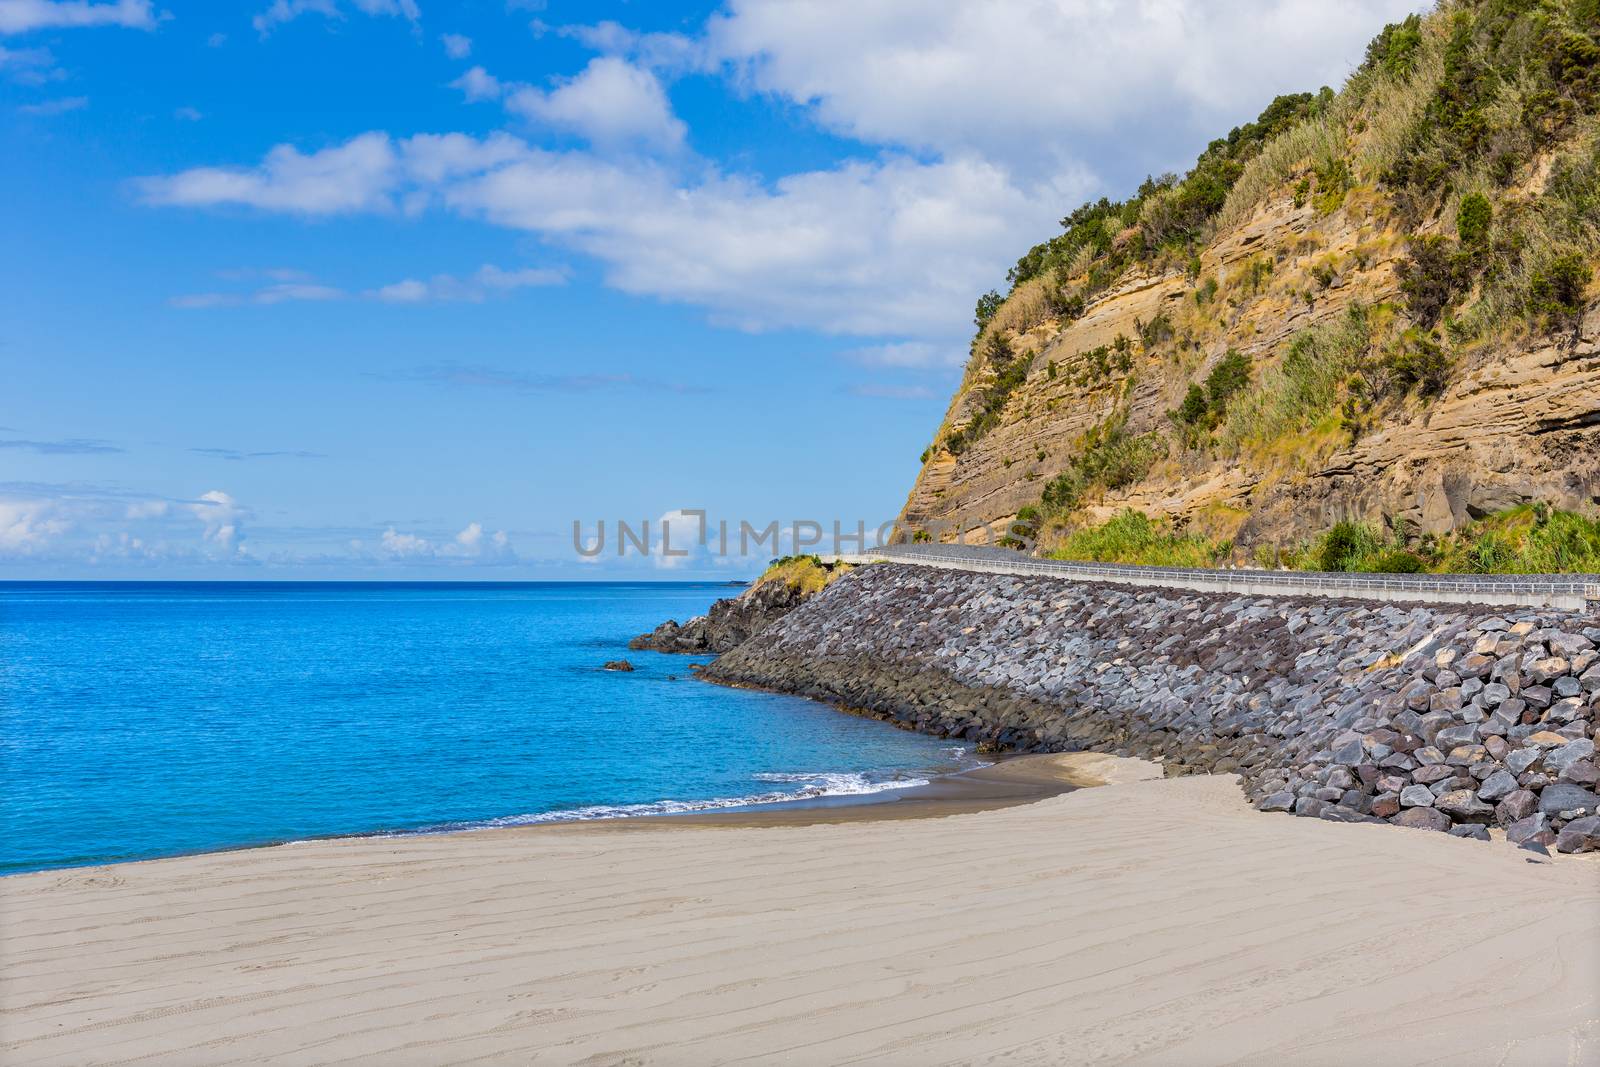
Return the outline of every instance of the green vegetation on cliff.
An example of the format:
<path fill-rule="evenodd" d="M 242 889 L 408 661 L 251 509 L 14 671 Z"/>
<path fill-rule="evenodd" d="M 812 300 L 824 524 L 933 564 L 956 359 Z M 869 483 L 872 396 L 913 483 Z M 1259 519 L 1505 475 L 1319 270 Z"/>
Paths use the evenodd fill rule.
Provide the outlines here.
<path fill-rule="evenodd" d="M 1525 505 L 1490 515 L 1444 537 L 1417 536 L 1405 530 L 1354 521 L 1341 521 L 1310 541 L 1282 551 L 1260 548 L 1251 562 L 1256 566 L 1305 570 L 1381 573 L 1489 574 L 1600 573 L 1600 521 L 1538 505 Z M 1125 510 L 1103 524 L 1072 530 L 1048 555 L 1055 559 L 1184 567 L 1205 567 L 1227 562 L 1234 553 L 1231 541 L 1175 530 L 1169 522 L 1154 520 L 1136 510 Z"/>
<path fill-rule="evenodd" d="M 853 568 L 847 563 L 826 564 L 816 555 L 807 554 L 789 556 L 773 559 L 766 570 L 754 581 L 753 587 L 782 581 L 792 590 L 806 596 L 817 593 Z"/>
<path fill-rule="evenodd" d="M 974 455 L 972 466 L 940 474 L 936 500 L 967 471 L 1022 461 L 1037 498 L 1018 513 L 1051 538 L 1075 536 L 1084 506 L 1138 493 L 1147 477 L 1165 495 L 1187 475 L 1237 466 L 1267 489 L 1391 428 L 1425 423 L 1435 402 L 1508 351 L 1566 343 L 1589 299 L 1600 254 L 1600 0 L 1445 0 L 1435 11 L 1384 27 L 1343 89 L 1281 96 L 1254 119 L 1208 145 L 1187 174 L 1148 178 L 1128 200 L 1099 199 L 1064 214 L 1062 232 L 1030 248 L 1008 273 L 1008 287 L 978 299 L 971 359 L 957 400 L 923 462 Z M 1099 423 L 1053 446 L 1028 433 L 1026 451 L 997 457 L 974 445 L 993 432 L 1050 412 L 1068 387 Z M 1166 287 L 1159 308 L 1107 343 L 1105 325 L 1080 327 L 1081 347 L 1062 339 L 1092 307 L 1106 307 L 1153 286 Z M 1354 556 L 1368 564 L 1465 567 L 1386 542 Z M 1269 228 L 1257 252 L 1238 253 L 1238 235 L 1251 224 Z M 1307 324 L 1286 337 L 1270 332 L 1270 322 L 1303 317 Z M 954 491 L 942 507 L 959 512 Z"/>

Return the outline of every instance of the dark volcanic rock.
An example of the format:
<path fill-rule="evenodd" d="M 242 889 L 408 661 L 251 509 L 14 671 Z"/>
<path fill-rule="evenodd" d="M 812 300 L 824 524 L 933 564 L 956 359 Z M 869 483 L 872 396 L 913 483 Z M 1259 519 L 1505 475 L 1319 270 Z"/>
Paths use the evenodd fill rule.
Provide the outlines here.
<path fill-rule="evenodd" d="M 731 650 L 809 599 L 810 594 L 781 580 L 756 583 L 737 596 L 720 600 L 713 604 L 706 615 L 696 617 L 681 625 L 673 620 L 666 621 L 649 633 L 634 637 L 628 644 L 629 649 L 677 653 L 723 653 Z"/>
<path fill-rule="evenodd" d="M 602 666 L 602 669 L 607 671 L 626 672 L 633 672 L 636 668 L 626 659 L 606 661 Z"/>
<path fill-rule="evenodd" d="M 1391 820 L 1394 825 L 1444 832 L 1449 830 L 1451 823 L 1450 818 L 1442 812 L 1432 808 L 1417 807 L 1406 810 Z"/>
<path fill-rule="evenodd" d="M 1594 814 L 1594 707 L 1587 697 L 1550 702 L 1549 692 L 1572 688 L 1560 680 L 1600 669 L 1590 648 L 1571 656 L 1550 656 L 1563 634 L 1589 640 L 1584 616 L 1531 609 L 1517 611 L 1500 631 L 1485 608 L 1220 594 L 887 564 L 859 567 L 707 666 L 706 678 L 803 695 L 870 713 L 905 727 L 990 748 L 1029 751 L 1104 751 L 1161 760 L 1168 775 L 1236 773 L 1249 799 L 1262 810 L 1348 821 L 1378 820 L 1477 837 L 1491 821 L 1510 827 L 1544 812 L 1552 844 L 1559 819 Z M 1536 669 L 1548 684 L 1523 683 Z"/>
<path fill-rule="evenodd" d="M 1566 824 L 1556 836 L 1555 847 L 1558 852 L 1570 854 L 1593 851 L 1600 851 L 1600 816 L 1588 816 Z"/>

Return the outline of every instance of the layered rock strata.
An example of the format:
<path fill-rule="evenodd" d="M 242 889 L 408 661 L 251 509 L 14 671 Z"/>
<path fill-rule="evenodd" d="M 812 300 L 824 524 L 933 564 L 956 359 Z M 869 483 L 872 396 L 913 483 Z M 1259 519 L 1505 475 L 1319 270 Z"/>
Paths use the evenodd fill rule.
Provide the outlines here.
<path fill-rule="evenodd" d="M 1560 612 L 1288 598 L 1238 597 L 883 564 L 859 569 L 719 658 L 705 672 L 712 680 L 789 692 L 863 709 L 909 728 L 1022 752 L 1090 750 L 1161 759 L 1170 774 L 1235 772 L 1257 808 L 1342 821 L 1380 821 L 1480 838 L 1498 824 L 1513 842 L 1574 852 L 1600 848 L 1594 733 L 1600 702 L 1600 619 Z"/>

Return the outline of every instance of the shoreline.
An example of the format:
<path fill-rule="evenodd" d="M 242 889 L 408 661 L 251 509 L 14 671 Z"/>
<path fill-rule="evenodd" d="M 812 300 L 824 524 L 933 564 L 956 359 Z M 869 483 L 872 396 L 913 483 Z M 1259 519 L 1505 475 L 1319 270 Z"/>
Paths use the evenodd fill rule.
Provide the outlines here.
<path fill-rule="evenodd" d="M 128 866 L 345 841 L 392 841 L 506 833 L 591 829 L 614 831 L 671 826 L 712 826 L 735 827 L 792 826 L 932 818 L 994 810 L 1032 802 L 1105 783 L 1088 768 L 1119 759 L 1092 753 L 1057 754 L 1007 753 L 987 756 L 991 763 L 933 775 L 923 784 L 858 793 L 845 793 L 760 802 L 680 812 L 560 818 L 561 811 L 540 814 L 558 816 L 543 821 L 494 825 L 493 819 L 436 829 L 384 830 L 327 834 L 192 850 L 161 855 L 95 861 L 0 872 L 0 881 L 39 875 L 118 869 Z M 856 712 L 829 704 L 833 709 L 850 715 Z M 734 798 L 706 798 L 708 804 Z"/>
<path fill-rule="evenodd" d="M 664 818 L 618 831 L 599 822 L 397 838 L 350 838 L 0 879 L 0 1058 L 36 1064 L 438 1062 L 689 1065 L 731 1061 L 880 1064 L 1122 1062 L 1343 1064 L 1377 1047 L 1393 1062 L 1597 1063 L 1600 1049 L 1600 889 L 1593 856 L 1534 863 L 1515 849 L 1375 826 L 1277 818 L 1251 810 L 1232 775 L 1123 780 L 1155 769 L 1118 758 L 1075 753 L 1053 768 L 1109 784 L 956 817 L 753 827 Z M 1006 762 L 1031 776 L 1040 763 Z"/>

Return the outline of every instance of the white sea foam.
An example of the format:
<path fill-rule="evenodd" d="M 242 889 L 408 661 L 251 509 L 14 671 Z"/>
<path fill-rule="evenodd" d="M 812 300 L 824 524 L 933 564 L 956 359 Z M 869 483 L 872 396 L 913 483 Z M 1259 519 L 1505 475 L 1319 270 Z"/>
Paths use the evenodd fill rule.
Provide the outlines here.
<path fill-rule="evenodd" d="M 378 836 L 403 836 L 567 822 L 680 814 L 761 806 L 836 796 L 859 796 L 927 785 L 931 779 L 920 775 L 886 778 L 855 772 L 764 772 L 751 775 L 755 781 L 799 787 L 723 798 L 699 800 L 662 800 L 650 803 L 588 806 L 579 808 L 508 816 L 386 833 Z M 963 770 L 982 765 L 986 762 L 971 757 L 963 746 L 945 750 L 954 765 L 949 770 Z"/>

